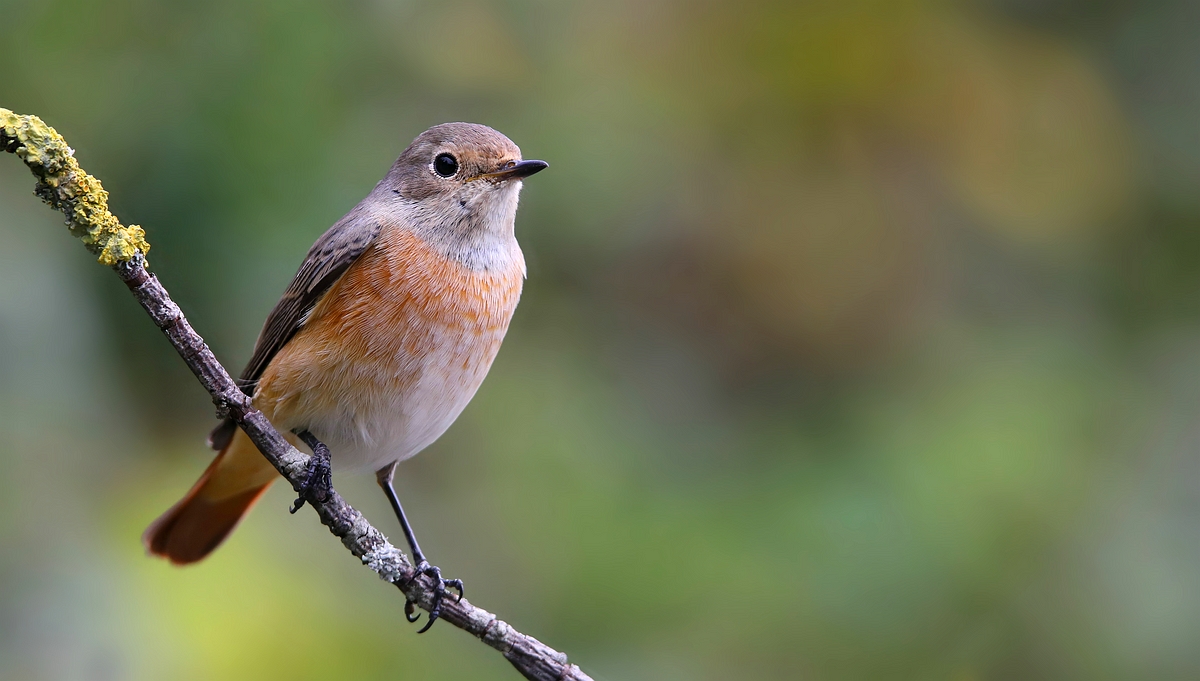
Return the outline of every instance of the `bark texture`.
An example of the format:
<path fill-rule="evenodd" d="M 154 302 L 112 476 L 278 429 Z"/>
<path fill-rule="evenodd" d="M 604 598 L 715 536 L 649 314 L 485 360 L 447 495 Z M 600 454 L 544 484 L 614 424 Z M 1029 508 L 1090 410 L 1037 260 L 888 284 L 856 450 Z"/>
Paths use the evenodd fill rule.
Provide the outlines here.
<path fill-rule="evenodd" d="M 153 274 L 147 270 L 145 256 L 150 247 L 140 226 L 123 226 L 107 209 L 107 193 L 95 178 L 82 171 L 62 137 L 35 116 L 21 116 L 0 107 L 0 147 L 19 156 L 37 177 L 35 194 L 66 216 L 70 231 L 81 238 L 102 264 L 111 266 L 213 398 L 219 417 L 231 416 L 278 471 L 299 493 L 306 474 L 309 457 L 290 445 L 238 387 Z M 425 575 L 416 575 L 408 558 L 333 489 L 324 501 L 306 498 L 324 524 L 355 557 L 427 612 L 432 607 L 433 581 Z M 468 601 L 444 598 L 440 619 L 469 632 L 499 652 L 526 678 L 536 681 L 591 681 L 590 677 L 568 661 L 567 656 L 522 633 L 490 613 L 474 606 Z"/>

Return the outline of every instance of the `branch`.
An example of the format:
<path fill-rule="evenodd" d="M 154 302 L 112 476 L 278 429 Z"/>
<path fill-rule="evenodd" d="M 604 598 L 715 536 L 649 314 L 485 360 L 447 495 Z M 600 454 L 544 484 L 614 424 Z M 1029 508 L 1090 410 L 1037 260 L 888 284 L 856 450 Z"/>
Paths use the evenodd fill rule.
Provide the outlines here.
<path fill-rule="evenodd" d="M 0 107 L 0 148 L 21 158 L 37 178 L 34 194 L 66 215 L 68 227 L 102 263 L 112 267 L 212 397 L 220 417 L 231 416 L 284 478 L 299 492 L 306 476 L 308 457 L 290 445 L 256 409 L 192 327 L 155 276 L 147 271 L 145 256 L 150 247 L 140 226 L 124 226 L 107 210 L 107 193 L 96 178 L 84 172 L 73 157 L 74 153 L 58 133 L 35 116 L 21 116 Z M 433 582 L 428 576 L 416 575 L 409 560 L 333 489 L 324 502 L 308 499 L 321 520 L 354 556 L 424 610 L 432 608 Z M 502 653 L 525 678 L 535 681 L 592 681 L 567 656 L 520 632 L 487 611 L 475 607 L 464 599 L 458 602 L 448 598 L 442 604 L 441 619 L 468 632 Z"/>

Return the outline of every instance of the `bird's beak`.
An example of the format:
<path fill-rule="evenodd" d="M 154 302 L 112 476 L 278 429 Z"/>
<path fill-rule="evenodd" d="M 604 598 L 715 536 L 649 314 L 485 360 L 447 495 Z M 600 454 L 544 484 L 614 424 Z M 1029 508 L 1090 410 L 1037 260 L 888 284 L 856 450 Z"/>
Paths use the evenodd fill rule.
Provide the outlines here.
<path fill-rule="evenodd" d="M 525 160 L 521 161 L 510 161 L 505 167 L 498 171 L 479 175 L 476 179 L 486 179 L 496 182 L 514 179 L 521 179 L 532 175 L 548 167 L 548 163 L 540 160 Z"/>

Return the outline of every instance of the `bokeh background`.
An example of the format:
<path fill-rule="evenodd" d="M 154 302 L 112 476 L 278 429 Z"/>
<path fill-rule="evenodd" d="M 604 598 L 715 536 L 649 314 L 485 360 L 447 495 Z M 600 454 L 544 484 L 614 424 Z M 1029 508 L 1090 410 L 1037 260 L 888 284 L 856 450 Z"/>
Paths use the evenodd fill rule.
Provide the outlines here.
<path fill-rule="evenodd" d="M 599 680 L 820 679 L 1191 679 L 1200 677 L 1200 376 L 1200 6 L 1189 0 L 795 1 L 321 1 L 207 2 L 0 0 L 0 106 L 40 115 L 68 138 L 84 167 L 104 181 L 118 216 L 147 228 L 153 268 L 228 367 L 242 367 L 263 319 L 314 238 L 365 195 L 414 135 L 433 123 L 461 119 L 495 126 L 552 168 L 526 183 L 518 224 L 530 277 L 508 339 L 478 397 L 441 441 L 400 468 L 398 484 L 428 553 L 481 605 L 566 652 Z M 138 535 L 205 467 L 212 405 L 113 275 L 97 265 L 30 193 L 32 178 L 14 157 L 0 160 L 0 678 L 18 680 L 199 679 L 515 679 L 502 657 L 445 624 L 418 638 L 395 592 L 353 561 L 309 512 L 288 516 L 289 491 L 277 485 L 223 549 L 197 567 L 179 570 L 144 556 Z M 336 479 L 339 489 L 387 532 L 400 534 L 370 475 Z"/>

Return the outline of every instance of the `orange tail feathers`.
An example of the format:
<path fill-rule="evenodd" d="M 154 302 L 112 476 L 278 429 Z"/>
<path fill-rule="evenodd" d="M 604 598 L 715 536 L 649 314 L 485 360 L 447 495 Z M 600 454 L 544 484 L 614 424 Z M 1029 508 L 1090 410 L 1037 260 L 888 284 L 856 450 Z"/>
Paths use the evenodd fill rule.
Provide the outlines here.
<path fill-rule="evenodd" d="M 148 552 L 165 558 L 178 565 L 193 563 L 203 559 L 223 542 L 278 475 L 245 434 L 238 430 L 230 442 L 218 455 L 186 495 L 148 527 L 141 538 Z"/>

